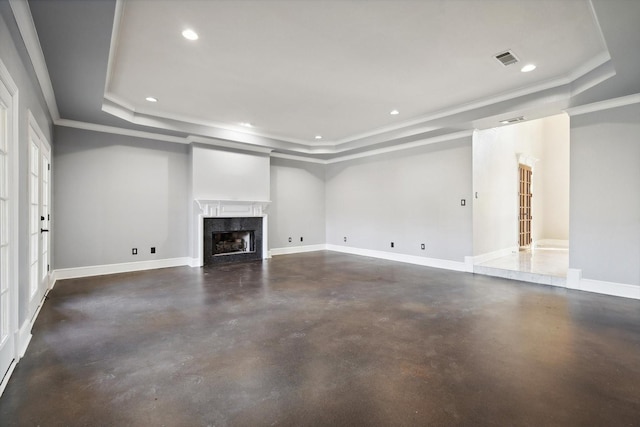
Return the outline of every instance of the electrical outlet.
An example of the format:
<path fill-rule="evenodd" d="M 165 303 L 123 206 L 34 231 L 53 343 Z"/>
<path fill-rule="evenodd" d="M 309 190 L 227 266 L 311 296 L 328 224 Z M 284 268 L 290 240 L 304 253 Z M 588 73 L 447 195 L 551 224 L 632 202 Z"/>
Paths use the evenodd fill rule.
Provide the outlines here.
<path fill-rule="evenodd" d="M 292 242 L 292 238 L 290 236 L 288 239 L 289 244 L 290 243 Z"/>
<path fill-rule="evenodd" d="M 344 239 L 344 242 L 347 242 L 347 237 L 342 238 Z"/>
<path fill-rule="evenodd" d="M 300 242 L 303 242 L 303 237 L 300 237 Z"/>
<path fill-rule="evenodd" d="M 156 253 L 156 249 L 155 247 L 151 247 L 150 250 L 151 254 L 155 254 Z"/>
<path fill-rule="evenodd" d="M 421 250 L 425 250 L 426 247 L 424 243 L 422 243 L 421 246 Z"/>
<path fill-rule="evenodd" d="M 137 248 L 132 248 L 132 255 L 137 255 L 138 253 L 138 252 Z"/>
<path fill-rule="evenodd" d="M 391 242 L 390 246 L 392 247 L 390 248 L 394 248 L 394 242 Z"/>

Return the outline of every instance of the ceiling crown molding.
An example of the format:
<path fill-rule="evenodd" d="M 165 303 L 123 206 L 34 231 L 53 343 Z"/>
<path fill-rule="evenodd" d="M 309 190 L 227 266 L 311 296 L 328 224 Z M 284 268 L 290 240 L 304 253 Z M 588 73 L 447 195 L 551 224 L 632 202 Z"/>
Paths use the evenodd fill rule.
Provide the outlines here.
<path fill-rule="evenodd" d="M 10 6 L 25 46 L 33 67 L 50 115 L 53 121 L 60 119 L 60 115 L 57 105 L 53 88 L 42 49 L 27 0 L 9 0 Z"/>
<path fill-rule="evenodd" d="M 565 112 L 570 116 L 577 116 L 590 113 L 626 106 L 640 103 L 640 93 L 634 94 L 593 103 L 566 109 Z"/>

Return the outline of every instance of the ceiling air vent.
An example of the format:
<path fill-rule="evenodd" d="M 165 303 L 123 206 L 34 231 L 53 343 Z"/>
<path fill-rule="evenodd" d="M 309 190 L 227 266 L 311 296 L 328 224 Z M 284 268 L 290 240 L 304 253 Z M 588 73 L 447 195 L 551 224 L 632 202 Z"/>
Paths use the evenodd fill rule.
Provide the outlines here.
<path fill-rule="evenodd" d="M 520 116 L 516 117 L 500 121 L 501 124 L 508 124 L 520 122 L 525 120 L 524 116 Z"/>
<path fill-rule="evenodd" d="M 507 66 L 518 62 L 519 60 L 518 59 L 513 52 L 509 51 L 505 51 L 505 52 L 499 54 L 494 57 L 502 64 L 502 65 Z"/>

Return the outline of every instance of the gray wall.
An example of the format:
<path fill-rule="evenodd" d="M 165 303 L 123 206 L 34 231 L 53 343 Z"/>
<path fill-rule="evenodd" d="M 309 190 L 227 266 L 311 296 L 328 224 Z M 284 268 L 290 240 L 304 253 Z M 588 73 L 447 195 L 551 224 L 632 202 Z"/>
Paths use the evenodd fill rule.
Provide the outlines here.
<path fill-rule="evenodd" d="M 193 176 L 192 181 L 193 195 L 194 199 L 211 200 L 228 200 L 261 201 L 269 200 L 269 172 L 269 157 L 265 154 L 240 152 L 233 150 L 201 145 L 194 145 L 191 150 L 192 162 L 191 168 Z"/>
<path fill-rule="evenodd" d="M 464 262 L 464 257 L 472 254 L 472 158 L 471 137 L 464 139 L 429 145 L 418 148 L 328 165 L 326 179 L 327 227 L 327 243 L 330 244 Z M 420 250 L 420 243 L 426 243 L 426 250 Z M 466 199 L 466 207 L 461 207 L 461 199 Z M 393 240 L 395 248 L 389 246 Z M 349 240 L 343 242 L 345 235 Z"/>
<path fill-rule="evenodd" d="M 269 235 L 269 249 L 321 244 L 325 244 L 325 186 L 324 182 L 325 172 L 323 165 L 276 158 L 271 158 L 270 174 L 271 186 L 271 204 L 268 209 Z M 288 237 L 292 237 L 292 243 L 288 242 Z M 305 238 L 303 242 L 299 242 L 301 237 Z"/>
<path fill-rule="evenodd" d="M 19 133 L 18 152 L 19 188 L 17 197 L 18 205 L 18 230 L 19 234 L 18 249 L 19 260 L 18 277 L 19 288 L 18 293 L 19 300 L 18 315 L 20 325 L 30 320 L 34 313 L 29 312 L 29 300 L 28 296 L 29 278 L 29 237 L 28 174 L 28 126 L 27 111 L 31 111 L 49 143 L 52 143 L 52 121 L 43 98 L 32 67 L 16 25 L 8 2 L 0 1 L 0 58 L 7 68 L 19 91 Z"/>
<path fill-rule="evenodd" d="M 56 126 L 53 177 L 55 184 L 53 217 L 55 264 L 56 269 L 182 257 L 188 257 L 188 213 L 190 202 L 189 146 L 184 145 Z M 138 256 L 130 254 L 133 247 L 138 248 Z M 150 254 L 150 246 L 156 247 L 156 254 Z"/>
<path fill-rule="evenodd" d="M 583 278 L 635 285 L 640 285 L 640 192 L 638 188 L 640 181 L 640 104 L 571 117 L 571 151 L 570 268 L 581 269 Z"/>

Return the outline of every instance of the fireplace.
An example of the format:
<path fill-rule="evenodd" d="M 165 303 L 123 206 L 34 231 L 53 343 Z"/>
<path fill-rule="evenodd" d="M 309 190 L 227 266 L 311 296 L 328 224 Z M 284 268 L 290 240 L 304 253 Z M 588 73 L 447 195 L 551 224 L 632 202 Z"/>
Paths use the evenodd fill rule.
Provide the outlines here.
<path fill-rule="evenodd" d="M 258 260 L 262 259 L 263 221 L 262 217 L 235 217 L 217 218 L 203 218 L 203 265 L 207 266 L 227 263 Z"/>

